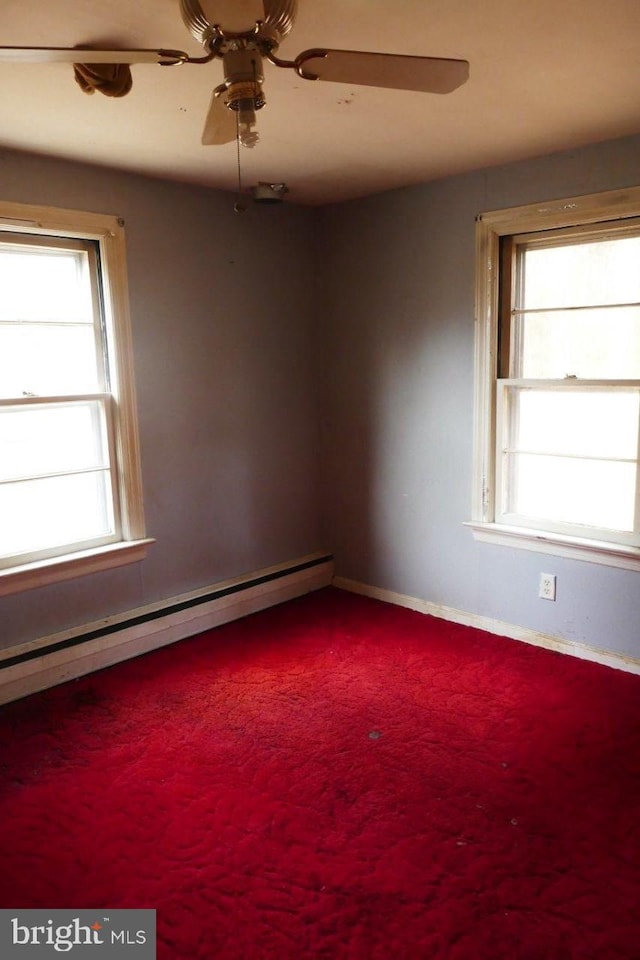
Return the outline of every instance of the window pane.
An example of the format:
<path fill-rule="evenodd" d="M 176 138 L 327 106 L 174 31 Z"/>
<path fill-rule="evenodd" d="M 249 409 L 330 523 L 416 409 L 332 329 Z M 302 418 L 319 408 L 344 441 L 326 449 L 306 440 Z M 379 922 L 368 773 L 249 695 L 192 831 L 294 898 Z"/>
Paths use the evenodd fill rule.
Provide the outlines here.
<path fill-rule="evenodd" d="M 509 392 L 512 413 L 511 446 L 521 451 L 591 457 L 626 459 L 635 460 L 637 456 L 640 410 L 640 390 L 582 390 L 569 388 L 561 390 L 522 390 L 512 387 Z"/>
<path fill-rule="evenodd" d="M 522 340 L 521 376 L 527 378 L 563 378 L 569 375 L 587 379 L 640 379 L 640 307 L 620 307 L 600 310 L 583 310 L 547 313 L 528 313 L 520 317 Z"/>
<path fill-rule="evenodd" d="M 66 326 L 35 324 L 4 324 L 0 323 L 0 397 L 20 397 L 24 395 L 51 396 L 99 392 L 103 390 L 98 366 L 93 326 Z"/>
<path fill-rule="evenodd" d="M 530 247 L 524 250 L 520 268 L 524 271 L 524 301 L 520 306 L 527 309 L 640 302 L 640 237 L 626 237 L 607 240 L 576 243 L 565 243 L 561 246 L 547 247 Z"/>
<path fill-rule="evenodd" d="M 102 404 L 98 400 L 60 405 L 30 405 L 23 407 L 0 407 L 0 480 L 23 478 L 46 474 L 89 469 L 108 466 L 108 452 Z"/>
<path fill-rule="evenodd" d="M 86 253 L 75 251 L 42 250 L 26 245 L 0 244 L 0 320 L 47 321 L 72 321 L 93 324 L 93 312 L 90 280 Z"/>
<path fill-rule="evenodd" d="M 581 460 L 523 454 L 511 454 L 508 458 L 508 469 L 514 480 L 509 510 L 523 517 L 592 526 L 613 530 L 632 531 L 634 527 L 636 481 L 636 465 L 618 462 Z"/>
<path fill-rule="evenodd" d="M 0 557 L 45 550 L 62 545 L 108 537 L 114 532 L 114 525 L 107 473 L 99 472 L 13 483 L 0 484 Z"/>

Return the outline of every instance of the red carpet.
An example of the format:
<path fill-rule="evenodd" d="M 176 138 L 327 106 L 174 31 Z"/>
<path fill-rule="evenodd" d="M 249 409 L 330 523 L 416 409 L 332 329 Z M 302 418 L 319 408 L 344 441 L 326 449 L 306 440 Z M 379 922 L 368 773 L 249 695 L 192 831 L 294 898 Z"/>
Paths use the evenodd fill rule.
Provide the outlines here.
<path fill-rule="evenodd" d="M 329 589 L 1 709 L 0 907 L 155 907 L 157 912 L 160 960 L 486 960 L 636 960 L 640 955 L 640 678 L 520 644 Z"/>

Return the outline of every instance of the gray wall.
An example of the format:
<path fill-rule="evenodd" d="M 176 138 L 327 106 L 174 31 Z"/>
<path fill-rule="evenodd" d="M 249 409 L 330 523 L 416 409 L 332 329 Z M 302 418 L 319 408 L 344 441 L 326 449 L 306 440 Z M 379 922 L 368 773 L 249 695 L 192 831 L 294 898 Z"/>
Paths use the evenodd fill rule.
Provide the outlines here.
<path fill-rule="evenodd" d="M 325 538 L 335 552 L 337 574 L 436 603 L 596 646 L 640 656 L 640 574 L 593 564 L 476 542 L 462 523 L 470 518 L 472 475 L 474 309 L 474 217 L 483 211 L 640 183 L 640 136 L 398 191 L 325 209 L 320 213 L 326 252 L 326 282 L 323 306 L 326 332 L 322 402 L 322 489 Z M 538 578 L 541 571 L 557 574 L 557 602 L 537 598 Z"/>
<path fill-rule="evenodd" d="M 474 217 L 480 211 L 640 183 L 640 136 L 321 209 L 253 208 L 241 217 L 232 213 L 233 196 L 9 152 L 0 153 L 0 194 L 3 198 L 118 214 L 126 219 L 134 345 L 148 530 L 157 540 L 145 562 L 0 600 L 0 646 L 31 639 L 321 549 L 334 550 L 338 574 L 423 599 L 596 646 L 640 656 L 640 576 L 635 573 L 475 542 L 462 523 L 470 517 L 473 398 Z M 558 574 L 557 603 L 536 598 L 540 571 Z"/>
<path fill-rule="evenodd" d="M 34 638 L 320 550 L 317 486 L 318 466 L 315 327 L 312 321 L 316 294 L 316 245 L 312 211 L 293 207 L 254 207 L 242 215 L 233 213 L 233 195 L 4 151 L 0 155 L 0 195 L 4 199 L 115 214 L 125 218 L 136 381 L 148 534 L 157 539 L 144 562 L 0 599 L 0 647 Z"/>

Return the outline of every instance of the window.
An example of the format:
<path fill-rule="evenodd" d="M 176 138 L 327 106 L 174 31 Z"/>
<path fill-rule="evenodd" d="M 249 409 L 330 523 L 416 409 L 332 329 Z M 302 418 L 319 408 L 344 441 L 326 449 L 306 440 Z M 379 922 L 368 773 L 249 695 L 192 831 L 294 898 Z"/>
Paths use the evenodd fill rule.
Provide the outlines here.
<path fill-rule="evenodd" d="M 640 189 L 488 213 L 478 219 L 478 299 L 476 371 L 476 486 L 472 524 L 476 537 L 640 570 Z"/>
<path fill-rule="evenodd" d="M 136 429 L 122 224 L 112 217 L 0 204 L 0 592 L 5 593 L 140 559 L 149 541 L 144 536 L 138 442 Z"/>

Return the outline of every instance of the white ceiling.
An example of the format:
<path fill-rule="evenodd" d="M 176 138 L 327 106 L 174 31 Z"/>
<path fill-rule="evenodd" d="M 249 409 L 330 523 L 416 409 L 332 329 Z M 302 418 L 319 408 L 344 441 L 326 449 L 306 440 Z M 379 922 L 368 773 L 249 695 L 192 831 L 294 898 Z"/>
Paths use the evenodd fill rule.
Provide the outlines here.
<path fill-rule="evenodd" d="M 320 0 L 300 0 L 297 23 L 278 51 L 283 59 L 317 46 L 468 59 L 471 65 L 470 81 L 454 93 L 441 96 L 300 80 L 293 72 L 265 65 L 266 106 L 258 115 L 261 140 L 254 150 L 242 150 L 243 180 L 247 185 L 261 181 L 287 181 L 292 202 L 316 204 L 342 200 L 469 170 L 640 132 L 640 0 Z M 236 144 L 202 147 L 199 139 L 212 90 L 222 80 L 219 60 L 209 64 L 173 67 L 133 66 L 133 91 L 121 100 L 83 94 L 74 82 L 71 65 L 0 64 L 0 145 L 91 162 L 226 189 L 236 188 Z M 176 0 L 4 0 L 0 6 L 1 44 L 67 46 L 83 44 L 182 49 L 195 56 L 203 53 L 182 22 Z"/>

